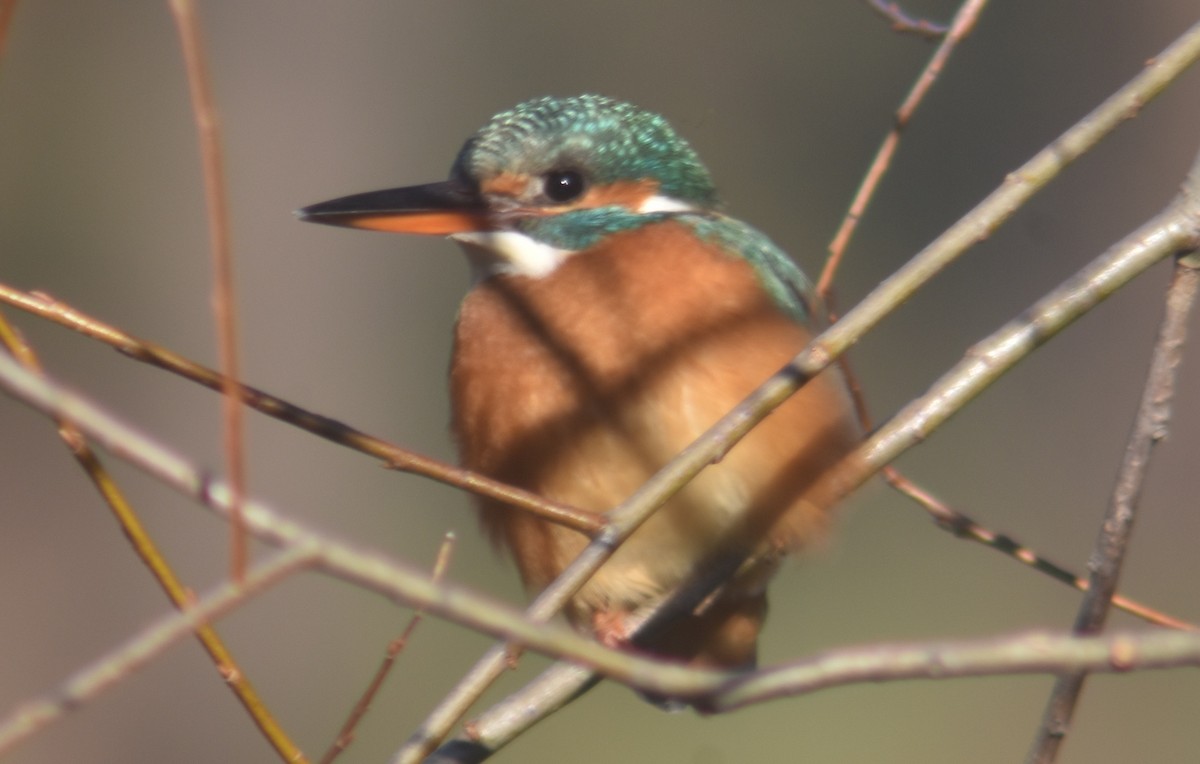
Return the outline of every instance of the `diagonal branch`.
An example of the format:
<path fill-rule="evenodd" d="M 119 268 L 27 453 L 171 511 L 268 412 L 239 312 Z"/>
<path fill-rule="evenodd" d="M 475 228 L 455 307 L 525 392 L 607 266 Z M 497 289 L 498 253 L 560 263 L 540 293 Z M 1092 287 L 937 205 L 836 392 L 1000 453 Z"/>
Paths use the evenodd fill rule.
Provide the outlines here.
<path fill-rule="evenodd" d="M 0 754 L 5 753 L 39 731 L 117 684 L 182 639 L 310 563 L 313 556 L 313 548 L 298 545 L 251 569 L 241 582 L 227 582 L 189 608 L 165 617 L 133 637 L 120 647 L 77 673 L 56 690 L 45 697 L 21 706 L 8 718 L 0 721 Z"/>
<path fill-rule="evenodd" d="M 987 0 L 966 0 L 956 14 L 949 28 L 945 33 L 939 45 L 894 116 L 893 126 L 878 150 L 829 247 L 829 255 L 818 280 L 816 290 L 823 299 L 829 299 L 835 274 L 855 231 L 883 177 L 889 168 L 902 136 L 917 109 L 936 81 L 951 53 L 972 31 Z M 914 27 L 895 4 L 888 5 L 878 2 L 871 2 L 873 9 L 894 19 L 893 23 L 901 30 L 905 24 L 914 29 L 923 29 L 920 25 Z"/>
<path fill-rule="evenodd" d="M 237 386 L 238 395 L 244 404 L 266 415 L 288 423 L 330 441 L 384 461 L 389 468 L 420 475 L 508 505 L 592 536 L 600 529 L 601 522 L 596 516 L 401 447 L 356 429 L 339 421 L 310 411 L 253 387 L 244 384 Z M 214 390 L 222 391 L 224 378 L 217 372 L 154 343 L 133 336 L 40 292 L 25 292 L 0 283 L 0 301 L 105 343 L 129 357 L 176 374 Z"/>
<path fill-rule="evenodd" d="M 905 13 L 897 2 L 888 2 L 884 0 L 867 0 L 869 7 L 879 15 L 891 22 L 894 31 L 903 33 L 912 34 L 931 40 L 935 40 L 947 34 L 947 28 L 923 18 L 917 18 Z"/>
<path fill-rule="evenodd" d="M 959 538 L 970 540 L 995 550 L 1081 592 L 1087 592 L 1090 585 L 1088 580 L 1077 575 L 1008 535 L 991 530 L 911 481 L 890 465 L 882 471 L 884 478 L 898 491 L 923 507 L 940 528 Z M 1113 606 L 1150 623 L 1173 629 L 1200 630 L 1200 626 L 1168 614 L 1115 592 L 1110 600 Z"/>

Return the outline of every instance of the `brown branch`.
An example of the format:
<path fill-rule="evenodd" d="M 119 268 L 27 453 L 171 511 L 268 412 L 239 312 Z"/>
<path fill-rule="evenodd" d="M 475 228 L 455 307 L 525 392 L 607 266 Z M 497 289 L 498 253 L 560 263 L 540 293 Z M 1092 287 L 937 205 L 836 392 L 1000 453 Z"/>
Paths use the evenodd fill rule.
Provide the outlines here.
<path fill-rule="evenodd" d="M 417 608 L 400 636 L 389 643 L 384 658 L 368 686 L 352 710 L 333 743 L 320 760 L 320 764 L 331 764 L 353 741 L 355 729 L 369 709 L 371 703 L 386 679 L 395 663 L 396 658 L 404 649 L 424 615 L 424 608 Z M 445 535 L 434 563 L 431 581 L 436 585 L 442 581 L 448 568 L 455 541 L 454 533 L 450 532 Z"/>
<path fill-rule="evenodd" d="M 999 552 L 1081 592 L 1089 591 L 1088 581 L 1007 535 L 996 532 L 980 524 L 965 514 L 947 504 L 891 466 L 883 470 L 883 477 L 892 487 L 924 508 L 939 527 L 958 537 L 974 541 Z M 1114 592 L 1111 603 L 1122 610 L 1155 625 L 1182 630 L 1200 630 L 1200 626 L 1180 619 Z"/>
<path fill-rule="evenodd" d="M 201 36 L 200 26 L 192 0 L 168 0 L 178 29 L 198 135 L 204 181 L 214 278 L 213 307 L 217 328 L 222 387 L 223 444 L 232 495 L 232 515 L 230 527 L 231 575 L 237 581 L 244 575 L 248 558 L 248 542 L 241 507 L 246 490 L 243 413 L 239 400 L 238 382 L 240 378 L 233 260 L 219 123 Z"/>
<path fill-rule="evenodd" d="M 0 58 L 3 58 L 6 47 L 8 36 L 8 32 L 18 4 L 18 0 L 0 0 Z"/>
<path fill-rule="evenodd" d="M 903 132 L 910 122 L 914 113 L 940 74 L 949 56 L 957 46 L 972 30 L 987 0 L 966 0 L 953 19 L 950 28 L 896 113 L 893 127 L 885 138 L 852 201 L 850 207 L 829 247 L 829 254 L 815 289 L 822 298 L 828 299 L 836 272 L 859 222 L 865 213 L 868 205 L 890 165 Z M 884 4 L 872 2 L 872 8 Z M 898 11 L 895 4 L 890 5 Z"/>
<path fill-rule="evenodd" d="M 264 414 L 302 429 L 327 440 L 382 460 L 389 468 L 424 476 L 478 495 L 498 500 L 512 507 L 535 514 L 544 519 L 593 536 L 603 523 L 596 515 L 545 499 L 540 496 L 398 446 L 363 432 L 331 418 L 314 413 L 250 386 L 237 385 L 237 393 L 244 404 Z M 173 373 L 214 390 L 222 390 L 223 377 L 216 372 L 154 343 L 133 336 L 84 313 L 43 293 L 25 292 L 0 283 L 0 301 L 105 343 L 129 357 Z"/>

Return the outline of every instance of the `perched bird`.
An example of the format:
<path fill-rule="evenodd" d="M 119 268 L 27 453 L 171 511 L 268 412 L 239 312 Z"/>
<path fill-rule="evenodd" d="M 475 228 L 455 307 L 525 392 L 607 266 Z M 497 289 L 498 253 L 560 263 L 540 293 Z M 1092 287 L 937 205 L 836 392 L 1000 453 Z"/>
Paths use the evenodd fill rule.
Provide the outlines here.
<path fill-rule="evenodd" d="M 720 212 L 714 185 L 693 149 L 660 116 L 602 96 L 533 99 L 495 116 L 462 147 L 446 182 L 352 195 L 307 207 L 298 213 L 304 220 L 373 230 L 446 235 L 463 246 L 474 276 L 458 317 L 450 376 L 455 437 L 464 467 L 584 510 L 601 513 L 614 507 L 800 350 L 815 333 L 819 310 L 804 274 L 760 232 Z M 862 438 L 843 381 L 835 370 L 814 379 L 660 509 L 628 539 L 575 596 L 568 609 L 569 620 L 608 644 L 624 645 L 631 617 L 670 592 L 700 567 L 728 557 L 749 559 L 712 601 L 670 623 L 645 649 L 697 665 L 744 667 L 755 664 L 757 636 L 766 612 L 765 586 L 783 554 L 820 537 L 828 522 L 829 501 L 810 490 L 816 478 L 845 456 Z M 555 578 L 589 542 L 582 534 L 488 499 L 480 505 L 483 526 L 513 554 L 527 588 L 538 591 Z"/>

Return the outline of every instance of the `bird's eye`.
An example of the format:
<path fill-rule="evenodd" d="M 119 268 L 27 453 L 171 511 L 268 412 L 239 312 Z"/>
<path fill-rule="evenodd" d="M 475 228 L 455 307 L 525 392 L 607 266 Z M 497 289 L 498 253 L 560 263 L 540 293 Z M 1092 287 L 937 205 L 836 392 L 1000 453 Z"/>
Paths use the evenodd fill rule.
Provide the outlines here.
<path fill-rule="evenodd" d="M 582 174 L 574 170 L 556 170 L 547 173 L 544 177 L 544 185 L 543 190 L 546 197 L 557 203 L 564 203 L 572 201 L 581 196 L 586 189 L 586 183 Z"/>

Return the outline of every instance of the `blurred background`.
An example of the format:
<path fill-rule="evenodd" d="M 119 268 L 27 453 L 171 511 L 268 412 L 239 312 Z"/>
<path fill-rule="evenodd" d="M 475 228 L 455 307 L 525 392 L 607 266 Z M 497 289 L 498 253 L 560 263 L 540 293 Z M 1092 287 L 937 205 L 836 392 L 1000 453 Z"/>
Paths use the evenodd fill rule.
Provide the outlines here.
<path fill-rule="evenodd" d="M 862 2 L 343 2 L 200 2 L 225 141 L 247 382 L 427 454 L 450 460 L 445 377 L 452 325 L 468 269 L 449 243 L 299 225 L 290 211 L 336 195 L 443 178 L 462 140 L 495 112 L 536 94 L 607 93 L 665 113 L 707 161 L 732 212 L 764 229 L 814 275 L 854 190 L 932 45 L 894 32 Z M 175 31 L 165 2 L 139 0 L 19 4 L 0 76 L 0 281 L 45 291 L 113 324 L 215 365 L 207 231 L 195 134 Z M 837 288 L 849 307 L 1039 149 L 1095 106 L 1197 19 L 1191 0 L 1013 0 L 991 6 L 922 108 L 852 247 Z M 1170 268 L 1162 264 L 1053 341 L 900 463 L 914 478 L 984 522 L 1083 572 L 1137 402 Z M 605 685 L 514 743 L 497 762 L 1013 762 L 1024 756 L 1052 681 L 1047 676 L 855 686 L 769 704 L 714 719 L 655 711 L 622 687 Z M 923 390 L 967 349 L 1156 211 L 1176 192 L 1200 138 L 1200 72 L 1192 71 L 859 345 L 852 354 L 876 416 L 883 419 Z M 779 577 L 761 658 L 771 664 L 839 646 L 1070 627 L 1079 595 L 987 549 L 952 539 L 900 496 L 875 484 L 850 502 L 838 536 Z M 7 397 L 0 402 L 0 715 L 49 689 L 168 610 L 166 602 L 45 420 Z M 387 471 L 368 459 L 252 413 L 248 423 L 251 494 L 328 533 L 427 566 L 447 529 L 459 534 L 451 578 L 515 603 L 524 602 L 513 571 L 480 537 L 466 496 L 426 480 Z M 337 581 L 304 574 L 220 622 L 221 632 L 282 723 L 312 757 L 327 745 L 409 612 Z M 20 764 L 71 761 L 273 761 L 270 752 L 194 642 L 187 642 L 6 758 Z M 1200 347 L 1183 367 L 1171 438 L 1157 451 L 1121 590 L 1185 619 L 1199 620 L 1195 457 L 1200 450 Z M 213 394 L 39 320 L 7 310 L 56 376 L 203 466 L 220 470 L 218 399 Z M 1192 761 L 1200 747 L 1200 687 L 1193 671 L 1092 678 L 1061 762 Z M 344 762 L 384 761 L 490 640 L 432 619 L 420 627 Z M 112 458 L 108 460 L 171 560 L 197 591 L 219 582 L 227 567 L 226 526 Z M 907 11 L 946 21 L 956 2 L 909 0 Z M 529 679 L 542 662 L 529 657 L 492 697 Z M 1140 626 L 1117 614 L 1114 627 Z"/>

